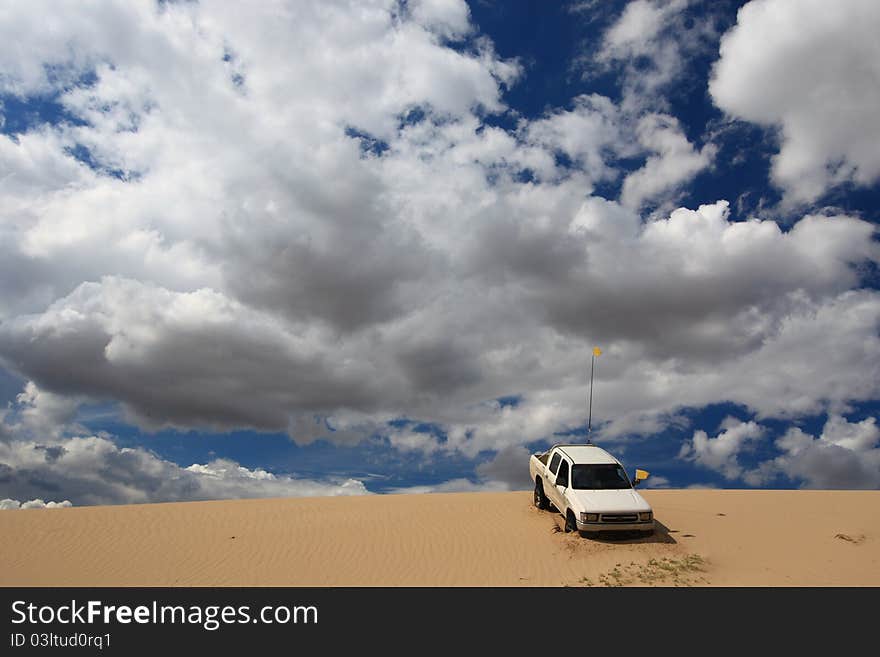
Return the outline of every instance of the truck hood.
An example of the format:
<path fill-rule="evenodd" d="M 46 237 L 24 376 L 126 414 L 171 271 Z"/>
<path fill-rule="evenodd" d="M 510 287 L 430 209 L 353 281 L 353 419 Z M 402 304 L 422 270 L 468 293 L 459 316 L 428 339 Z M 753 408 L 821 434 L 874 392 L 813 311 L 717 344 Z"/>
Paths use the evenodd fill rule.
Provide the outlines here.
<path fill-rule="evenodd" d="M 598 490 L 582 490 L 570 489 L 569 494 L 580 506 L 582 511 L 589 512 L 629 512 L 650 511 L 651 507 L 638 492 L 632 489 Z"/>

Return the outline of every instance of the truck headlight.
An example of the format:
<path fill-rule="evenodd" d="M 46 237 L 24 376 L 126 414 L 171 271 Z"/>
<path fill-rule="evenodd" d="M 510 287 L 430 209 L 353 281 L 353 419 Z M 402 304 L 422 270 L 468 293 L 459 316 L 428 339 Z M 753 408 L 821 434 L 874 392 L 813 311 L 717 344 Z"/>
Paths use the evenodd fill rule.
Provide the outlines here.
<path fill-rule="evenodd" d="M 594 522 L 598 522 L 599 514 L 595 513 L 590 513 L 582 512 L 580 515 L 582 523 Z"/>
<path fill-rule="evenodd" d="M 652 520 L 652 512 L 648 511 L 650 512 L 639 512 L 638 517 L 639 515 L 639 521 L 647 522 Z"/>

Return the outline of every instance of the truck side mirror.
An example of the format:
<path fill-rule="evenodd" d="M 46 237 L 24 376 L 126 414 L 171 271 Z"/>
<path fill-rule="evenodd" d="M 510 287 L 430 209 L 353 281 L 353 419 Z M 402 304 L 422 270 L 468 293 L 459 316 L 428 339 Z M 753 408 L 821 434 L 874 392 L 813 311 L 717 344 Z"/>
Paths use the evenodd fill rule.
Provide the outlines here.
<path fill-rule="evenodd" d="M 556 482 L 555 482 L 557 486 L 563 486 L 567 488 L 568 486 L 568 479 L 565 475 L 561 475 L 557 477 Z"/>

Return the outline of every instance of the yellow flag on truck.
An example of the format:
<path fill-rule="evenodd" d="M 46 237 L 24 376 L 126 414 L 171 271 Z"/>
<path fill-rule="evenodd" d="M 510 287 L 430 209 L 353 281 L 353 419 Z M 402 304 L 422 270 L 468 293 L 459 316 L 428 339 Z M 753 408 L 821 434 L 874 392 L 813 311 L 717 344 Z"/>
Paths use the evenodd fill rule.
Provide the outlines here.
<path fill-rule="evenodd" d="M 593 355 L 598 357 L 599 356 L 603 353 L 599 347 L 594 347 L 593 350 Z"/>
<path fill-rule="evenodd" d="M 646 471 L 641 469 L 637 469 L 635 473 L 636 479 L 640 481 L 643 481 L 649 477 L 649 472 Z"/>

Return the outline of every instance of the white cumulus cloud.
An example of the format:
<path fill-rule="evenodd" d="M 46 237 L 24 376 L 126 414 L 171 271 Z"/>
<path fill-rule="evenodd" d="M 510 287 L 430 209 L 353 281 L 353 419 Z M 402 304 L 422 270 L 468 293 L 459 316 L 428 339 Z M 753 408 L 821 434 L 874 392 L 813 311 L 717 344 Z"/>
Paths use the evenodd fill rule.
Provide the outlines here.
<path fill-rule="evenodd" d="M 74 424 L 57 426 L 60 430 L 50 435 L 36 436 L 29 411 L 40 408 L 46 396 L 33 385 L 29 384 L 30 395 L 20 397 L 10 416 L 0 421 L 0 496 L 13 495 L 0 502 L 0 508 L 60 508 L 72 505 L 115 504 L 239 498 L 304 496 L 353 495 L 368 494 L 362 481 L 348 478 L 316 480 L 272 473 L 260 468 L 249 469 L 229 459 L 215 459 L 206 463 L 182 467 L 143 447 L 119 447 L 110 435 L 65 435 L 80 429 Z M 63 495 L 69 499 L 59 502 L 43 502 L 48 496 Z M 22 503 L 14 498 L 33 499 Z"/>
<path fill-rule="evenodd" d="M 703 430 L 696 431 L 691 440 L 683 444 L 679 454 L 680 459 L 693 461 L 702 466 L 721 472 L 725 478 L 732 480 L 740 477 L 743 470 L 738 458 L 739 454 L 764 434 L 764 428 L 754 422 L 741 422 L 733 418 L 728 418 L 722 425 L 722 430 L 713 439 Z"/>
<path fill-rule="evenodd" d="M 686 139 L 676 119 L 665 115 L 651 114 L 641 118 L 638 123 L 636 133 L 640 144 L 650 153 L 643 167 L 627 175 L 624 181 L 620 199 L 624 205 L 637 209 L 647 200 L 654 198 L 661 193 L 679 186 L 692 179 L 697 173 L 711 165 L 717 148 L 714 144 L 706 144 L 699 151 Z"/>
<path fill-rule="evenodd" d="M 59 502 L 52 501 L 46 502 L 39 498 L 23 502 L 13 499 L 8 498 L 0 500 L 0 510 L 31 509 L 48 509 L 67 508 L 73 506 L 69 500 Z"/>
<path fill-rule="evenodd" d="M 774 443 L 782 455 L 760 464 L 745 476 L 745 480 L 754 485 L 765 485 L 783 477 L 805 488 L 822 489 L 872 489 L 880 487 L 880 429 L 874 416 L 858 422 L 850 422 L 840 415 L 832 415 L 828 419 L 820 435 L 816 438 L 797 427 L 790 428 Z"/>
<path fill-rule="evenodd" d="M 740 9 L 736 26 L 724 35 L 709 89 L 716 104 L 734 117 L 779 129 L 780 150 L 773 160 L 772 177 L 791 203 L 811 202 L 832 186 L 848 181 L 860 185 L 874 184 L 880 176 L 880 119 L 876 108 L 880 105 L 880 47 L 876 36 L 880 25 L 880 4 L 872 0 L 841 0 L 830 4 L 816 0 L 754 0 Z"/>

